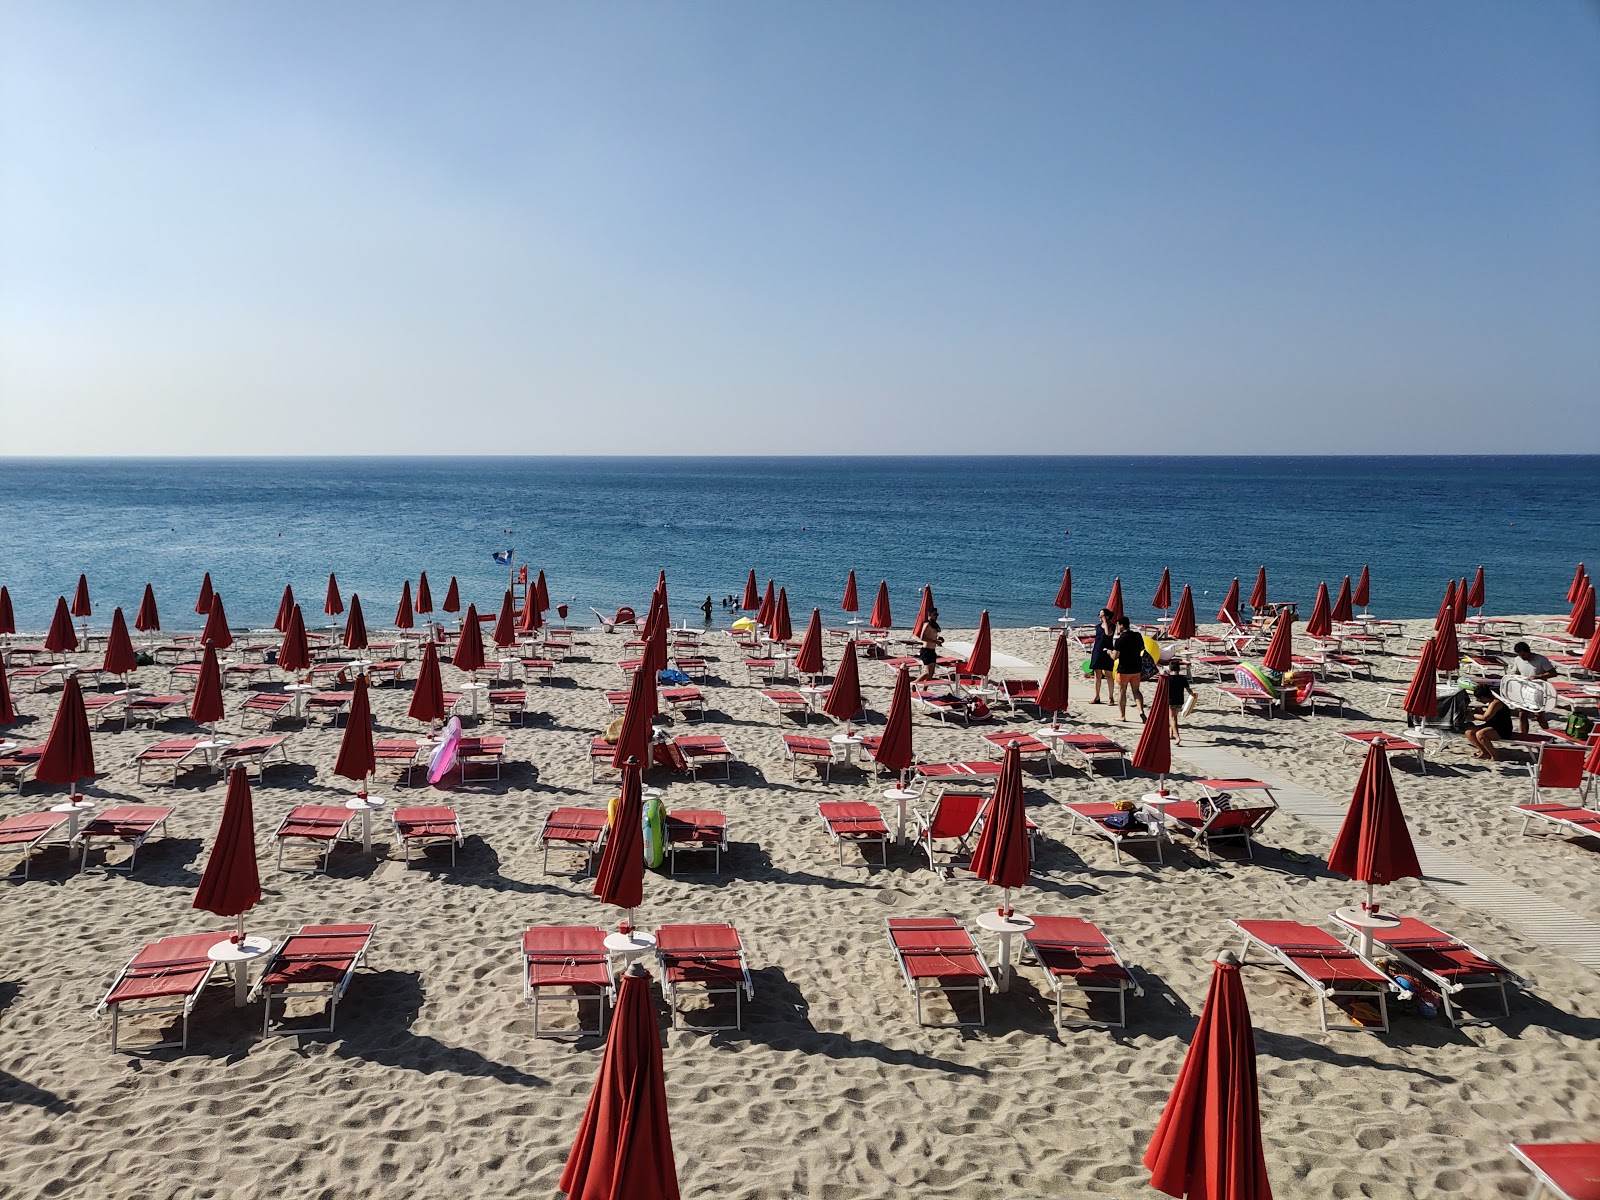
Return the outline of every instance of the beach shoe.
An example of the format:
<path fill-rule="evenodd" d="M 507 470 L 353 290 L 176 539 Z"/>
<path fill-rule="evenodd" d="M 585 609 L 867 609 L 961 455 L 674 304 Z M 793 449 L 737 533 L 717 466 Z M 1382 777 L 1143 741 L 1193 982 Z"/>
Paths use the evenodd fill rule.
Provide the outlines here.
<path fill-rule="evenodd" d="M 1353 1022 L 1363 1027 L 1381 1025 L 1382 1017 L 1378 1009 L 1365 1001 L 1357 1001 L 1350 1007 L 1349 1014 Z"/>

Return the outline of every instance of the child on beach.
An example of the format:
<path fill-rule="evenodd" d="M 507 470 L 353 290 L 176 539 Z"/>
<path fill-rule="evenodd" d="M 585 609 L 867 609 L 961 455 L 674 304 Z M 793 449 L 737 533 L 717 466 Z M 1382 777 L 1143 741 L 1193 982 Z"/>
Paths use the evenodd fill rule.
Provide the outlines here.
<path fill-rule="evenodd" d="M 1169 712 L 1169 730 L 1174 744 L 1181 744 L 1181 734 L 1179 724 L 1180 711 L 1191 688 L 1191 681 L 1184 671 L 1184 665 L 1181 659 L 1174 659 L 1164 670 L 1164 682 L 1168 690 Z"/>

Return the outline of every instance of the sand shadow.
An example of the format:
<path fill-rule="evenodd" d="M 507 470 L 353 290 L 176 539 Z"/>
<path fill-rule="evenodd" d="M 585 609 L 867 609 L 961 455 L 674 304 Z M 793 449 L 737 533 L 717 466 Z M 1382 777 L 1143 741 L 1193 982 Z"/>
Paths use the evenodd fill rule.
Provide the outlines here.
<path fill-rule="evenodd" d="M 0 1013 L 8 1008 L 20 995 L 22 988 L 21 982 L 12 980 L 2 980 L 0 984 Z"/>
<path fill-rule="evenodd" d="M 75 1107 L 71 1101 L 57 1094 L 27 1082 L 4 1071 L 0 1071 L 0 1109 L 16 1105 L 27 1105 L 40 1108 L 52 1114 L 59 1115 L 73 1112 Z"/>
<path fill-rule="evenodd" d="M 139 849 L 132 870 L 127 869 L 129 858 L 128 847 L 115 843 L 90 851 L 90 858 L 84 873 L 151 887 L 197 888 L 201 877 L 190 865 L 198 859 L 204 842 L 198 837 L 158 837 Z"/>
<path fill-rule="evenodd" d="M 1457 1077 L 1437 1073 L 1402 1063 L 1386 1063 L 1364 1054 L 1346 1052 L 1334 1046 L 1312 1041 L 1295 1034 L 1265 1030 L 1257 1025 L 1254 1032 L 1258 1053 L 1263 1053 L 1286 1062 L 1311 1061 L 1338 1067 L 1363 1067 L 1382 1071 L 1403 1073 L 1436 1083 L 1453 1083 Z M 1354 1043 L 1362 1031 L 1355 1031 L 1346 1037 L 1341 1033 L 1340 1045 Z M 1394 1030 L 1393 1015 L 1391 1011 L 1391 1037 Z"/>
<path fill-rule="evenodd" d="M 504 876 L 500 871 L 500 859 L 493 847 L 477 835 L 468 834 L 457 852 L 456 866 L 451 866 L 447 847 L 432 848 L 432 854 L 425 862 L 414 856 L 409 870 L 423 872 L 445 884 L 463 887 L 476 887 L 493 891 L 523 894 L 559 896 L 569 898 L 588 894 L 588 888 L 581 892 L 556 884 L 532 883 Z M 404 860 L 399 858 L 400 865 L 405 866 Z"/>

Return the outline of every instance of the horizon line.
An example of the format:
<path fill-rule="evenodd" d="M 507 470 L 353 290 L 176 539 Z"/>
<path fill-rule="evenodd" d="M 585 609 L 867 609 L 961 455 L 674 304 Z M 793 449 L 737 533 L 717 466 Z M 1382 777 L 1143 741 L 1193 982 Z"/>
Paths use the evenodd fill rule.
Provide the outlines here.
<path fill-rule="evenodd" d="M 571 453 L 547 454 L 487 453 L 457 454 L 437 453 L 335 454 L 238 454 L 216 453 L 131 454 L 78 454 L 14 453 L 0 455 L 0 463 L 35 461 L 68 462 L 166 461 L 181 460 L 259 461 L 440 460 L 639 460 L 643 461 L 766 460 L 890 459 L 921 460 L 1024 459 L 1045 460 L 1101 459 L 1105 460 L 1188 459 L 1419 459 L 1448 460 L 1582 458 L 1600 457 L 1600 450 L 1588 451 L 1453 452 L 1449 453 L 1403 452 L 1363 453 L 1305 452 L 1233 452 L 1121 454 L 1105 453 L 1044 454 L 1017 452 L 957 453 L 882 453 L 774 454 L 746 453 L 662 454 L 628 453 Z"/>

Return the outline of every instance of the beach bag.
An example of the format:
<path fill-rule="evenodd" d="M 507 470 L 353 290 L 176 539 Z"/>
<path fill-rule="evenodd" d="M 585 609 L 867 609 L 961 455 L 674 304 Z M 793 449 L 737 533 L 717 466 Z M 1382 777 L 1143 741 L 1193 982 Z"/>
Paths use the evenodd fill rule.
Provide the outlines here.
<path fill-rule="evenodd" d="M 658 682 L 670 685 L 687 685 L 690 681 L 689 676 L 680 670 L 670 668 L 658 672 Z"/>
<path fill-rule="evenodd" d="M 664 741 L 656 744 L 653 749 L 653 755 L 655 763 L 679 773 L 687 773 L 688 769 L 687 761 L 680 748 L 674 743 L 670 741 Z"/>
<path fill-rule="evenodd" d="M 1208 819 L 1217 813 L 1231 809 L 1232 805 L 1231 793 L 1219 792 L 1213 797 L 1201 798 L 1197 803 L 1197 807 L 1202 816 Z"/>
<path fill-rule="evenodd" d="M 1569 716 L 1565 730 L 1567 736 L 1579 741 L 1586 741 L 1594 726 L 1593 720 L 1583 709 L 1575 709 Z"/>
<path fill-rule="evenodd" d="M 972 702 L 969 711 L 969 720 L 987 720 L 990 716 L 990 709 L 985 700 L 981 698 L 975 698 Z"/>

